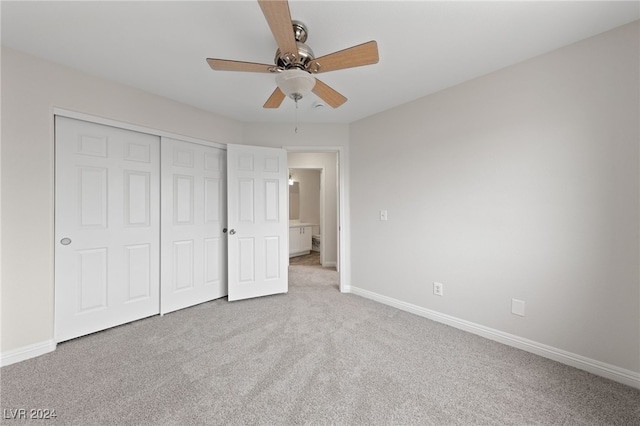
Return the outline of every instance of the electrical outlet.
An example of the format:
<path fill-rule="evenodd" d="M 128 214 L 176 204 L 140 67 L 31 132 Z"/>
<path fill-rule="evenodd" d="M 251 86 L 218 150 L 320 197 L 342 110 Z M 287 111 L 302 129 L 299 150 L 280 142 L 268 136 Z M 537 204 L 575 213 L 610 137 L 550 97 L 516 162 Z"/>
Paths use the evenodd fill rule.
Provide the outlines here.
<path fill-rule="evenodd" d="M 441 296 L 443 296 L 443 285 L 442 283 L 434 282 L 433 285 L 433 291 L 434 295 Z"/>
<path fill-rule="evenodd" d="M 380 210 L 380 220 L 383 221 L 387 221 L 388 219 L 388 215 L 387 210 Z"/>
<path fill-rule="evenodd" d="M 512 314 L 518 315 L 521 316 L 525 316 L 525 304 L 524 300 L 512 299 Z"/>

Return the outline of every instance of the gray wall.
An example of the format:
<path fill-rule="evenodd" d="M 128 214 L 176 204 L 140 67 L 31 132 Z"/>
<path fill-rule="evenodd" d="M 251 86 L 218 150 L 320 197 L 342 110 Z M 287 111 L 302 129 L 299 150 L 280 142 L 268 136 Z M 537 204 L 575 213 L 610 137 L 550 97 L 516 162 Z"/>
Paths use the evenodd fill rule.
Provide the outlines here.
<path fill-rule="evenodd" d="M 640 371 L 639 217 L 639 32 L 636 22 L 351 124 L 350 138 L 351 268 L 353 286 L 636 372 Z M 526 301 L 526 317 L 510 314 L 512 297 Z M 433 296 L 432 282 L 444 283 L 444 297 Z M 389 221 L 379 221 L 379 209 L 388 209 Z"/>
<path fill-rule="evenodd" d="M 240 123 L 129 87 L 82 73 L 2 47 L 2 174 L 1 178 L 2 208 L 2 267 L 1 336 L 0 347 L 3 352 L 53 339 L 54 284 L 53 280 L 54 250 L 53 231 L 54 181 L 53 108 L 57 107 L 179 134 L 222 143 L 239 143 L 242 137 L 242 128 Z"/>

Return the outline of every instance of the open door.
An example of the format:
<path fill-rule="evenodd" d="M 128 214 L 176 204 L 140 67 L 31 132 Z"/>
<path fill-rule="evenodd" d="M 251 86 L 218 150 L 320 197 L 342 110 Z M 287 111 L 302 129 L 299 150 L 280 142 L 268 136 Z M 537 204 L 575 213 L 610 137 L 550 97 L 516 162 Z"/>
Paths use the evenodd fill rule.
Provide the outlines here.
<path fill-rule="evenodd" d="M 228 239 L 228 300 L 231 301 L 288 292 L 288 209 L 287 152 L 283 149 L 228 144 L 227 149 Z"/>

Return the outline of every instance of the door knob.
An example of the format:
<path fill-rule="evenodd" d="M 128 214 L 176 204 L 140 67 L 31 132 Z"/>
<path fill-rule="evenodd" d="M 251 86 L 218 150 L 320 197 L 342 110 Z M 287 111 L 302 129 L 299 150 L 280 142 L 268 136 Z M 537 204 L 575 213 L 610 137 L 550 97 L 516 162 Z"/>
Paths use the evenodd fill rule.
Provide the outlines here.
<path fill-rule="evenodd" d="M 229 232 L 230 235 L 235 235 L 236 231 L 233 229 L 232 228 Z"/>
<path fill-rule="evenodd" d="M 70 238 L 66 238 L 66 237 L 60 240 L 60 242 L 61 244 L 66 246 L 67 245 L 71 244 L 72 240 Z"/>

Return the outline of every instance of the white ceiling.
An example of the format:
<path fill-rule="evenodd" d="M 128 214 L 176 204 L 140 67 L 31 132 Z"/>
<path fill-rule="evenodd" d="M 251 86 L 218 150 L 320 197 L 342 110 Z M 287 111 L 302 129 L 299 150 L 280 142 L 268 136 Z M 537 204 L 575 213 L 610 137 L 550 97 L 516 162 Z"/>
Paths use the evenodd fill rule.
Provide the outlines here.
<path fill-rule="evenodd" d="M 347 97 L 349 101 L 339 108 L 312 108 L 319 99 L 312 94 L 300 102 L 298 117 L 301 122 L 348 123 L 630 22 L 639 19 L 640 2 L 589 1 L 473 2 L 445 1 L 313 1 L 291 0 L 290 7 L 292 18 L 303 21 L 309 29 L 308 45 L 320 56 L 371 40 L 378 41 L 380 60 L 379 64 L 318 75 L 322 80 Z M 294 102 L 287 99 L 278 110 L 264 110 L 262 106 L 275 87 L 274 75 L 212 71 L 204 59 L 210 57 L 272 64 L 276 46 L 257 1 L 233 1 L 123 2 L 17 2 L 1 1 L 2 44 L 74 68 L 241 121 L 256 122 L 292 122 L 295 116 Z"/>

